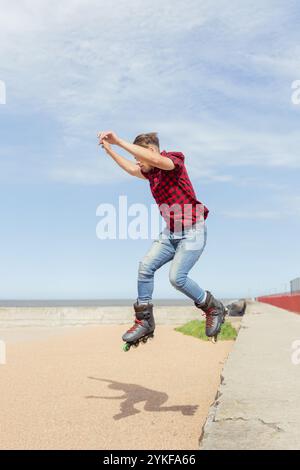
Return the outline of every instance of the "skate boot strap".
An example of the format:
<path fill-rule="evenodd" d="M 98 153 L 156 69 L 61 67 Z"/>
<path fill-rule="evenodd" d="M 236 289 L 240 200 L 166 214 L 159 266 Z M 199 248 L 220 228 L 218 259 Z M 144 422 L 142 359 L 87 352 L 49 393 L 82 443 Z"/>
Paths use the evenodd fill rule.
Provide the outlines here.
<path fill-rule="evenodd" d="M 137 319 L 135 319 L 134 324 L 128 331 L 128 332 L 132 332 L 136 330 L 135 329 L 139 326 L 137 325 L 141 325 L 142 327 L 143 323 L 141 320 Z"/>
<path fill-rule="evenodd" d="M 219 316 L 218 313 L 217 313 L 210 311 L 208 311 L 213 309 L 208 309 L 209 310 L 203 314 L 201 315 L 206 317 L 206 325 L 209 329 L 210 328 L 213 326 L 213 318 Z"/>
<path fill-rule="evenodd" d="M 205 311 L 203 311 L 202 316 L 218 316 L 221 314 L 216 311 L 215 307 L 212 307 L 210 308 Z"/>
<path fill-rule="evenodd" d="M 210 328 L 213 326 L 213 315 L 207 315 L 206 318 L 206 325 L 209 329 Z"/>

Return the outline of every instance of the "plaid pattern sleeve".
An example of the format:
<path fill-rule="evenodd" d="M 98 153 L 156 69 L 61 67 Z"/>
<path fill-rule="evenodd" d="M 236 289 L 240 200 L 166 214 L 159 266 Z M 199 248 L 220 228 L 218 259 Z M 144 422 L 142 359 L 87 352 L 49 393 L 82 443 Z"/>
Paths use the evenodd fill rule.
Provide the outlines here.
<path fill-rule="evenodd" d="M 184 164 L 184 155 L 180 152 L 170 152 L 165 155 L 172 160 L 175 165 L 175 169 L 178 170 L 183 168 Z"/>

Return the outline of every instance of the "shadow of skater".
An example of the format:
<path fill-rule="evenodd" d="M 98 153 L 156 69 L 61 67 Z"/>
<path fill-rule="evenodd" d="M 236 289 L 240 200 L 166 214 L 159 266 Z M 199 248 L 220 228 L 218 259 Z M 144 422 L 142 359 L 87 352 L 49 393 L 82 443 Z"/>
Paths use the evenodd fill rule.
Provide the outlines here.
<path fill-rule="evenodd" d="M 164 412 L 169 411 L 180 412 L 184 415 L 194 415 L 199 405 L 167 406 L 162 406 L 168 399 L 168 395 L 165 393 L 156 391 L 134 384 L 128 384 L 106 379 L 92 377 L 88 377 L 89 379 L 101 381 L 109 383 L 108 387 L 113 390 L 119 390 L 125 392 L 121 395 L 116 397 L 112 396 L 86 396 L 86 398 L 91 399 L 125 400 L 120 405 L 120 413 L 112 417 L 117 420 L 136 414 L 141 412 L 135 408 L 134 405 L 140 402 L 145 402 L 144 411 Z"/>

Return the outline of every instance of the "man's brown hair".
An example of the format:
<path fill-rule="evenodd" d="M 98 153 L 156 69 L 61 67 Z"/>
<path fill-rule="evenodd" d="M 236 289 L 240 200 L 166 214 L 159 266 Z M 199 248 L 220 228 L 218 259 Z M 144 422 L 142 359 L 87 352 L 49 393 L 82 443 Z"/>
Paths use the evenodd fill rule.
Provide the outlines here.
<path fill-rule="evenodd" d="M 133 144 L 142 146 L 143 147 L 147 147 L 150 145 L 154 145 L 158 147 L 159 150 L 160 148 L 159 139 L 158 139 L 156 131 L 151 133 L 146 133 L 138 135 L 135 139 L 133 143 Z"/>

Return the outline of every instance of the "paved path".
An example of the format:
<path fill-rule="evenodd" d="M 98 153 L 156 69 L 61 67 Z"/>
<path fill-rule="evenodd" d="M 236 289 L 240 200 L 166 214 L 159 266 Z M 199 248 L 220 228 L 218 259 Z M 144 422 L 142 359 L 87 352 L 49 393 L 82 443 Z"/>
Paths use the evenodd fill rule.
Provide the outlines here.
<path fill-rule="evenodd" d="M 24 328 L 16 331 L 11 328 L 0 330 L 0 338 L 7 340 L 7 365 L 0 365 L 0 449 L 198 449 L 200 434 L 210 406 L 213 402 L 219 384 L 220 374 L 233 342 L 220 342 L 216 345 L 177 333 L 171 326 L 158 325 L 156 337 L 152 342 L 126 353 L 122 351 L 120 338 L 125 329 L 123 324 L 66 328 Z"/>
<path fill-rule="evenodd" d="M 209 418 L 206 424 L 201 449 L 300 449 L 300 316 L 296 314 L 269 305 L 256 302 L 248 304 L 247 312 L 243 319 L 238 338 L 222 373 L 223 381 L 219 389 L 219 396 L 215 405 L 211 408 Z"/>

